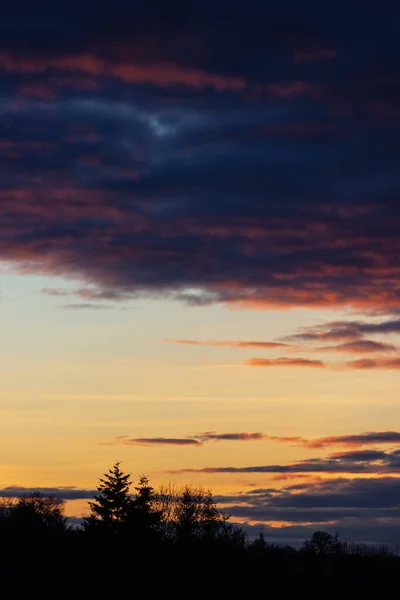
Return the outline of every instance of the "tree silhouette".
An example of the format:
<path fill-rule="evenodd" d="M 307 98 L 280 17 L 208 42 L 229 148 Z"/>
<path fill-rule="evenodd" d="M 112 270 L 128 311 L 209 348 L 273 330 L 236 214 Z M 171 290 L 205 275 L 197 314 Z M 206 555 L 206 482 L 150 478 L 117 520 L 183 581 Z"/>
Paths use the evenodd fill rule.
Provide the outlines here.
<path fill-rule="evenodd" d="M 132 512 L 134 509 L 133 501 L 129 492 L 131 483 L 130 478 L 130 474 L 124 474 L 121 470 L 118 461 L 103 477 L 99 479 L 99 484 L 97 488 L 99 495 L 94 495 L 94 501 L 89 502 L 91 511 L 89 516 L 83 519 L 84 529 L 89 530 L 99 528 L 114 533 L 121 530 L 123 525 L 126 525 L 131 519 Z"/>
<path fill-rule="evenodd" d="M 155 499 L 155 492 L 154 488 L 150 484 L 149 479 L 146 475 L 142 475 L 139 480 L 138 485 L 134 488 L 136 491 L 136 496 L 134 501 L 134 505 L 139 509 L 147 513 L 151 512 L 153 509 L 153 503 Z"/>
<path fill-rule="evenodd" d="M 240 529 L 228 523 L 229 517 L 218 510 L 210 490 L 205 490 L 201 487 L 194 487 L 187 485 L 182 489 L 177 491 L 170 498 L 166 506 L 176 541 L 181 544 L 185 544 L 197 542 L 212 544 L 218 543 L 239 545 L 244 542 L 244 536 Z"/>
<path fill-rule="evenodd" d="M 248 546 L 250 552 L 254 554 L 259 556 L 263 556 L 264 555 L 267 548 L 267 544 L 262 528 L 259 533 L 259 536 L 251 542 Z"/>
<path fill-rule="evenodd" d="M 66 519 L 64 516 L 64 500 L 53 496 L 45 496 L 39 493 L 32 493 L 21 496 L 15 504 L 10 507 L 9 519 L 10 525 L 15 532 L 26 534 L 63 533 L 66 529 Z"/>
<path fill-rule="evenodd" d="M 185 486 L 182 491 L 178 499 L 176 510 L 176 533 L 178 541 L 182 543 L 187 543 L 192 542 L 199 537 L 199 523 L 201 512 L 201 507 L 202 495 L 201 490 L 197 490 L 189 486 Z"/>
<path fill-rule="evenodd" d="M 208 490 L 203 496 L 200 516 L 201 526 L 201 534 L 204 539 L 209 540 L 214 540 L 223 526 L 224 521 L 224 517 L 218 510 L 210 490 Z"/>
<path fill-rule="evenodd" d="M 14 500 L 10 499 L 0 499 L 0 534 L 1 534 L 8 529 L 10 516 L 16 504 Z"/>
<path fill-rule="evenodd" d="M 142 542 L 144 542 L 152 540 L 161 533 L 161 511 L 156 509 L 156 493 L 154 489 L 150 484 L 149 478 L 145 475 L 142 475 L 137 486 L 135 487 L 136 495 L 132 503 L 133 510 L 131 514 L 133 518 L 132 524 L 134 528 L 136 537 L 140 537 Z"/>
<path fill-rule="evenodd" d="M 161 535 L 164 541 L 171 541 L 175 538 L 176 528 L 175 515 L 177 504 L 178 495 L 179 493 L 176 488 L 175 485 L 170 482 L 169 484 L 161 486 L 156 493 L 154 507 L 160 515 L 160 521 Z"/>
<path fill-rule="evenodd" d="M 303 550 L 319 555 L 326 555 L 335 553 L 340 543 L 336 535 L 335 537 L 328 533 L 323 531 L 315 531 L 312 535 L 310 540 L 306 540 L 303 546 Z"/>

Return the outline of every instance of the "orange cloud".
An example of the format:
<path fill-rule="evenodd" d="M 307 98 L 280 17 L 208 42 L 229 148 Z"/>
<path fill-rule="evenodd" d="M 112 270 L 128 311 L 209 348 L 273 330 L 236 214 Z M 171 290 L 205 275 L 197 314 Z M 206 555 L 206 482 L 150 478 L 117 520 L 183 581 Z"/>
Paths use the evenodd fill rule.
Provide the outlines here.
<path fill-rule="evenodd" d="M 251 358 L 247 360 L 244 364 L 248 366 L 261 367 L 288 366 L 287 367 L 293 366 L 304 367 L 324 368 L 326 365 L 322 361 L 318 360 L 314 360 L 299 358 L 291 358 L 281 357 L 279 358 L 268 359 L 266 358 Z"/>
<path fill-rule="evenodd" d="M 385 358 L 371 359 L 363 359 L 352 361 L 345 363 L 345 367 L 352 369 L 372 370 L 373 369 L 380 370 L 378 369 L 387 370 L 400 370 L 400 358 L 396 357 L 397 358 L 383 357 Z"/>
<path fill-rule="evenodd" d="M 176 344 L 200 346 L 226 347 L 237 348 L 245 348 L 254 347 L 259 348 L 272 349 L 280 347 L 285 347 L 289 349 L 290 345 L 283 343 L 274 342 L 254 341 L 247 341 L 227 340 L 223 341 L 207 340 L 203 341 L 199 340 L 173 339 L 166 339 L 165 342 Z"/>
<path fill-rule="evenodd" d="M 332 436 L 327 436 L 313 439 L 309 439 L 298 436 L 265 436 L 265 439 L 285 443 L 292 443 L 309 448 L 322 448 L 337 445 L 347 447 L 357 447 L 386 444 L 395 445 L 400 444 L 400 432 L 392 431 L 385 431 L 383 432 L 366 432 L 359 434 L 355 434 Z"/>
<path fill-rule="evenodd" d="M 365 432 L 358 434 L 350 434 L 312 438 L 306 438 L 299 436 L 274 436 L 259 432 L 222 432 L 208 431 L 180 438 L 159 436 L 135 438 L 124 435 L 118 436 L 109 442 L 104 442 L 100 445 L 117 445 L 115 444 L 148 446 L 159 445 L 186 446 L 195 446 L 199 447 L 209 442 L 232 441 L 260 441 L 292 444 L 310 449 L 320 449 L 332 446 L 340 446 L 350 448 L 358 448 L 366 446 L 389 445 L 400 445 L 400 432 L 392 431 Z"/>

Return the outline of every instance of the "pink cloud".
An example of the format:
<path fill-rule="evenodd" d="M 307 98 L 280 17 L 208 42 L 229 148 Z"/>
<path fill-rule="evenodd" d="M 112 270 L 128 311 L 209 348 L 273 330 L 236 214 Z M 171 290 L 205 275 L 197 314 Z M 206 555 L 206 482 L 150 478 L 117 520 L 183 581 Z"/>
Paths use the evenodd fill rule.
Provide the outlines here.
<path fill-rule="evenodd" d="M 400 370 L 400 358 L 382 357 L 384 358 L 370 359 L 363 359 L 352 361 L 345 363 L 345 366 L 351 369 L 370 370 Z"/>
<path fill-rule="evenodd" d="M 80 54 L 51 57 L 17 57 L 8 52 L 1 52 L 0 57 L 0 70 L 28 75 L 44 74 L 56 72 L 77 73 L 82 73 L 96 77 L 112 77 L 130 84 L 153 84 L 164 87 L 180 84 L 195 88 L 212 87 L 220 91 L 228 89 L 235 90 L 242 90 L 247 86 L 246 81 L 241 77 L 208 73 L 194 67 L 185 67 L 177 64 L 167 63 L 151 63 L 112 61 L 89 54 Z"/>
<path fill-rule="evenodd" d="M 381 342 L 377 342 L 372 340 L 355 340 L 357 341 L 342 344 L 335 346 L 331 346 L 319 347 L 314 350 L 319 351 L 334 351 L 346 353 L 362 354 L 365 353 L 388 352 L 392 352 L 397 350 L 396 345 Z"/>

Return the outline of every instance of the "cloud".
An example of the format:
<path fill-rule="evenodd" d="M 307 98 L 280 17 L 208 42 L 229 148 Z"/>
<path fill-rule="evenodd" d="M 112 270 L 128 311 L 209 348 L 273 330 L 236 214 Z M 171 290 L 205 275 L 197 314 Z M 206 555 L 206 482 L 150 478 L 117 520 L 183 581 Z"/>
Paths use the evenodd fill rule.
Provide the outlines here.
<path fill-rule="evenodd" d="M 378 342 L 371 340 L 359 340 L 338 345 L 334 346 L 330 346 L 320 347 L 315 350 L 322 351 L 332 351 L 348 353 L 360 354 L 364 353 L 387 352 L 392 352 L 397 350 L 395 345 L 382 342 Z"/>
<path fill-rule="evenodd" d="M 165 339 L 165 342 L 181 345 L 198 346 L 224 347 L 237 348 L 258 348 L 266 349 L 285 348 L 286 350 L 309 351 L 308 347 L 303 348 L 298 346 L 294 346 L 280 342 L 266 341 L 248 341 L 226 340 L 224 341 L 208 340 Z M 316 347 L 312 349 L 319 352 L 340 352 L 353 354 L 357 354 L 381 352 L 394 352 L 398 348 L 393 344 L 364 339 L 358 340 L 336 345 Z M 304 334 L 295 334 L 293 337 Z"/>
<path fill-rule="evenodd" d="M 180 473 L 207 473 L 211 474 L 232 473 L 302 473 L 341 473 L 345 474 L 388 473 L 393 473 L 400 474 L 400 451 L 396 450 L 387 452 L 372 450 L 362 450 L 349 452 L 333 454 L 325 458 L 313 458 L 297 462 L 284 465 L 279 464 L 238 467 L 233 466 L 194 468 L 184 468 L 173 472 Z"/>
<path fill-rule="evenodd" d="M 44 294 L 56 297 L 62 297 L 69 296 L 71 292 L 64 290 L 62 290 L 57 288 L 53 288 L 45 287 L 46 288 L 42 288 L 41 292 Z"/>
<path fill-rule="evenodd" d="M 287 336 L 287 339 L 294 341 L 312 342 L 315 341 L 326 341 L 349 340 L 346 344 L 339 346 L 339 348 L 355 348 L 359 347 L 361 350 L 367 348 L 374 348 L 379 349 L 381 345 L 386 346 L 385 344 L 371 340 L 362 339 L 364 335 L 371 334 L 396 334 L 400 333 L 400 319 L 390 319 L 388 320 L 375 322 L 369 321 L 340 321 L 330 322 L 317 326 L 304 328 L 298 333 Z M 389 343 L 389 348 L 381 348 L 384 349 L 394 349 Z"/>
<path fill-rule="evenodd" d="M 260 488 L 248 493 L 244 492 L 229 496 L 219 496 L 218 500 L 232 516 L 242 522 L 257 523 L 259 528 L 263 525 L 264 534 L 269 541 L 287 542 L 292 541 L 298 546 L 317 529 L 339 534 L 341 540 L 369 543 L 397 543 L 400 532 L 400 512 L 398 504 L 398 496 L 400 488 L 400 477 L 386 477 L 374 478 L 367 477 L 350 479 L 336 478 L 281 488 Z M 254 531 L 255 536 L 259 531 Z"/>
<path fill-rule="evenodd" d="M 330 454 L 331 458 L 348 461 L 361 462 L 383 460 L 387 459 L 387 455 L 384 451 L 374 450 L 352 450 L 354 451 L 341 452 L 335 453 L 331 455 Z"/>
<path fill-rule="evenodd" d="M 175 86 L 180 84 L 198 89 L 209 86 L 221 91 L 227 89 L 240 90 L 246 87 L 246 80 L 239 77 L 209 73 L 195 67 L 156 62 L 144 64 L 128 62 L 108 61 L 90 54 L 80 54 L 57 57 L 50 57 L 20 58 L 4 51 L 0 56 L 0 70 L 9 73 L 15 73 L 32 76 L 45 74 L 49 72 L 54 73 L 77 73 L 99 78 L 111 77 L 129 84 L 149 84 L 163 87 Z"/>
<path fill-rule="evenodd" d="M 396 19 L 365 7 L 360 30 L 358 12 L 346 6 L 346 21 L 338 14 L 327 21 L 325 13 L 312 2 L 300 15 L 291 1 L 283 10 L 255 0 L 226 7 L 195 1 L 190 8 L 182 3 L 117 2 L 85 11 L 59 2 L 50 19 L 40 6 L 35 14 L 36 27 L 30 27 L 22 9 L 7 8 L 0 43 L 0 162 L 3 175 L 0 192 L 0 260 L 8 262 L 15 272 L 60 277 L 91 289 L 99 302 L 105 295 L 111 299 L 166 298 L 197 306 L 222 303 L 234 308 L 273 309 L 350 307 L 365 314 L 392 314 L 399 310 L 398 166 L 395 159 L 399 132 L 399 90 L 393 48 L 397 40 Z M 373 47 L 364 40 L 377 39 Z"/>
<path fill-rule="evenodd" d="M 308 440 L 302 437 L 298 436 L 266 436 L 266 439 L 270 440 L 276 442 L 274 441 L 285 443 L 293 443 L 297 445 L 308 445 Z"/>
<path fill-rule="evenodd" d="M 56 297 L 76 297 L 92 301 L 120 301 L 129 299 L 129 296 L 121 292 L 113 290 L 100 290 L 87 287 L 88 288 L 80 288 L 72 290 L 66 290 L 55 288 L 50 288 L 42 288 L 41 293 Z"/>
<path fill-rule="evenodd" d="M 299 510 L 303 511 L 302 521 L 321 519 L 321 515 L 315 514 L 315 510 L 325 510 L 325 520 L 329 520 L 329 510 L 332 510 L 331 517 L 362 517 L 366 510 L 371 511 L 378 510 L 382 517 L 389 516 L 385 511 L 392 509 L 396 518 L 400 518 L 400 514 L 396 497 L 399 491 L 400 483 L 400 477 L 386 477 L 374 478 L 366 477 L 350 479 L 336 478 L 281 488 L 274 488 L 256 489 L 257 494 L 244 492 L 233 497 L 227 497 L 226 501 L 236 500 L 237 504 L 246 503 L 267 511 L 276 509 L 286 513 L 284 518 L 288 517 L 286 510 L 292 510 L 295 515 L 295 511 Z M 295 516 L 295 520 L 300 520 Z"/>
<path fill-rule="evenodd" d="M 338 445 L 350 447 L 354 447 L 370 445 L 379 445 L 384 444 L 395 445 L 400 444 L 400 432 L 392 431 L 385 431 L 383 432 L 367 432 L 359 434 L 355 434 L 321 437 L 308 439 L 300 437 L 281 437 L 277 436 L 273 437 L 269 437 L 269 439 L 282 442 L 284 443 L 291 442 L 311 448 L 321 448 Z"/>
<path fill-rule="evenodd" d="M 103 442 L 103 445 L 112 445 L 116 444 L 149 446 L 153 445 L 200 446 L 209 442 L 230 441 L 258 441 L 273 442 L 296 445 L 311 449 L 327 448 L 331 446 L 342 446 L 352 448 L 379 445 L 400 445 L 400 432 L 392 431 L 374 432 L 313 438 L 306 438 L 299 436 L 276 436 L 261 432 L 225 432 L 207 431 L 179 438 L 172 438 L 160 436 L 136 438 L 123 435 L 118 436 L 109 442 Z M 346 453 L 331 455 L 335 459 L 345 457 Z M 373 449 L 371 456 L 379 456 Z M 359 452 L 352 456 L 362 456 Z"/>
<path fill-rule="evenodd" d="M 19 486 L 8 486 L 0 489 L 0 497 L 5 498 L 16 498 L 26 494 L 40 493 L 46 496 L 52 496 L 66 500 L 75 500 L 92 499 L 95 494 L 97 493 L 96 490 L 89 490 L 76 488 L 72 486 L 56 487 L 42 487 L 34 488 Z"/>
<path fill-rule="evenodd" d="M 145 446 L 162 445 L 185 446 L 191 445 L 194 446 L 200 446 L 201 442 L 195 439 L 191 438 L 173 438 L 161 437 L 139 438 L 130 438 L 126 436 L 119 436 L 115 441 L 115 443 L 121 443 L 125 445 L 140 445 Z"/>
<path fill-rule="evenodd" d="M 224 347 L 239 348 L 246 348 L 253 347 L 258 348 L 271 349 L 283 347 L 289 348 L 292 347 L 288 344 L 276 342 L 258 341 L 243 341 L 227 340 L 223 341 L 209 340 L 202 341 L 198 340 L 170 339 L 164 340 L 169 343 L 185 345 L 204 346 Z"/>
<path fill-rule="evenodd" d="M 271 367 L 278 366 L 289 367 L 294 366 L 305 367 L 324 368 L 325 364 L 319 360 L 315 360 L 299 358 L 289 358 L 281 357 L 279 358 L 268 359 L 264 358 L 251 358 L 246 360 L 244 364 L 248 366 L 259 367 Z"/>
<path fill-rule="evenodd" d="M 205 432 L 197 435 L 196 437 L 202 441 L 203 443 L 209 441 L 255 441 L 264 439 L 264 434 L 257 432 L 237 432 L 223 433 L 209 432 Z"/>
<path fill-rule="evenodd" d="M 179 438 L 158 437 L 138 438 L 133 438 L 126 436 L 117 436 L 113 441 L 103 443 L 106 445 L 118 444 L 119 443 L 126 445 L 139 445 L 150 446 L 154 445 L 201 446 L 205 443 L 209 442 L 228 441 L 257 441 L 265 438 L 264 434 L 257 432 L 236 432 L 220 433 L 211 431 L 209 432 L 204 432 L 190 436 Z"/>
<path fill-rule="evenodd" d="M 76 310 L 101 310 L 108 309 L 112 308 L 112 305 L 99 304 L 89 303 L 73 303 L 71 304 L 65 304 L 64 303 L 63 308 L 67 309 Z"/>
<path fill-rule="evenodd" d="M 361 359 L 353 361 L 347 362 L 346 366 L 351 369 L 372 370 L 400 370 L 400 358 L 395 358 L 383 357 L 385 358 L 373 359 Z"/>

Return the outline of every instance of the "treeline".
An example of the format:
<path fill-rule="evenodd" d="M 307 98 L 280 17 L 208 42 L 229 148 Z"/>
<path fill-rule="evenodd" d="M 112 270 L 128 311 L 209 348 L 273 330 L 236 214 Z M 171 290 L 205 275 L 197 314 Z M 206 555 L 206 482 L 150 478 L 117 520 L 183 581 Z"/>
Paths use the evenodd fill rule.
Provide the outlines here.
<path fill-rule="evenodd" d="M 0 504 L 0 554 L 1 598 L 12 599 L 57 598 L 72 594 L 79 598 L 117 597 L 122 593 L 128 598 L 133 597 L 133 590 L 152 596 L 180 589 L 194 597 L 211 588 L 235 595 L 241 590 L 262 590 L 264 585 L 277 590 L 280 595 L 302 592 L 325 598 L 335 597 L 370 598 L 395 581 L 400 567 L 400 559 L 387 546 L 373 547 L 346 543 L 324 531 L 317 531 L 298 549 L 269 543 L 261 531 L 255 540 L 248 540 L 241 528 L 230 523 L 229 516 L 218 509 L 210 491 L 190 486 L 178 490 L 171 486 L 155 491 L 147 477 L 142 476 L 131 494 L 131 475 L 123 473 L 118 462 L 99 481 L 98 492 L 89 503 L 89 513 L 78 526 L 70 526 L 65 516 L 63 499 L 30 493 L 13 500 L 3 499 Z"/>

